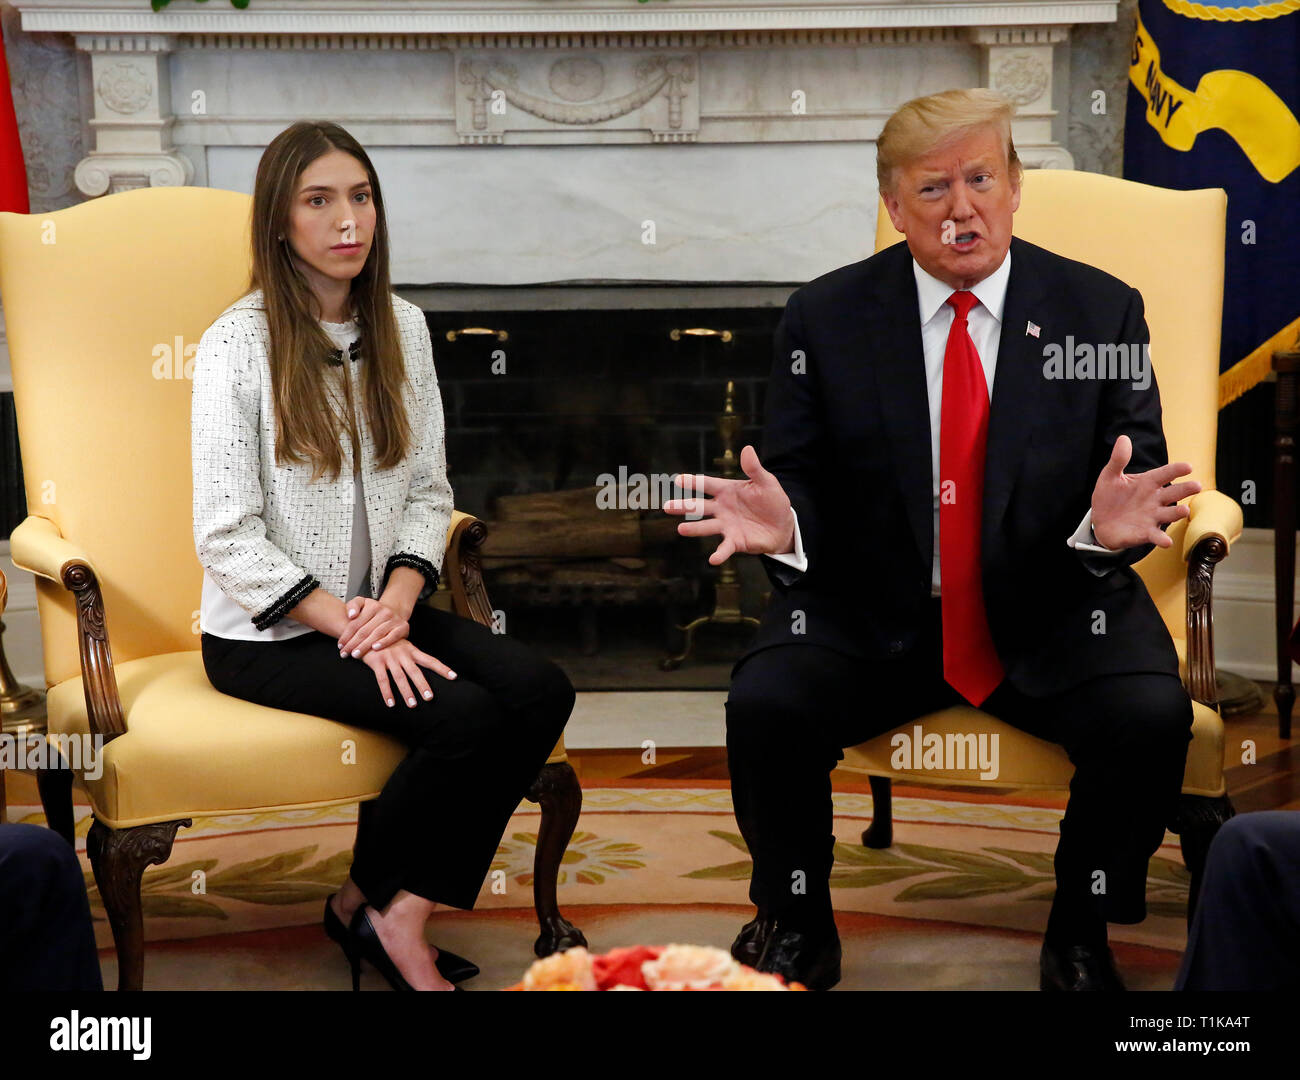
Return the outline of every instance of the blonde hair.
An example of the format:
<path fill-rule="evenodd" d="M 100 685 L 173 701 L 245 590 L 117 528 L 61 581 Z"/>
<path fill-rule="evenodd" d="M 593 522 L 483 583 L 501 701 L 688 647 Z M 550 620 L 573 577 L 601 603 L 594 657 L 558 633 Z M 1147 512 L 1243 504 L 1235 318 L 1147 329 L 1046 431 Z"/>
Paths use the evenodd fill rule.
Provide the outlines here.
<path fill-rule="evenodd" d="M 1001 94 L 986 88 L 949 90 L 910 100 L 898 108 L 885 124 L 877 141 L 877 176 L 880 193 L 893 193 L 896 169 L 932 151 L 950 139 L 982 127 L 993 127 L 1001 135 L 1009 167 L 1018 184 L 1024 172 L 1012 141 L 1011 120 L 1015 110 L 1014 104 Z"/>

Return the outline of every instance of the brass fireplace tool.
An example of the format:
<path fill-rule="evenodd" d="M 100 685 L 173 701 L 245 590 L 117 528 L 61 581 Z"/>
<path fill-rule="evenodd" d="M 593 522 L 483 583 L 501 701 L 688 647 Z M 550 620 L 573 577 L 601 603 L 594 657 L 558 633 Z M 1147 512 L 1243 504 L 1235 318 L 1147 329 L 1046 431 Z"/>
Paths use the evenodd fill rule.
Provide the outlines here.
<path fill-rule="evenodd" d="M 44 733 L 45 727 L 44 694 L 17 682 L 12 673 L 4 653 L 3 644 L 4 623 L 0 619 L 0 719 L 4 735 L 15 738 Z M 4 771 L 0 765 L 0 823 L 6 822 Z M 5 577 L 0 572 L 0 614 L 4 611 L 7 591 Z"/>
<path fill-rule="evenodd" d="M 759 619 L 741 614 L 740 608 L 740 582 L 735 569 L 734 556 L 722 565 L 716 582 L 715 603 L 711 613 L 698 617 L 686 625 L 677 628 L 685 633 L 684 649 L 680 654 L 667 657 L 660 661 L 660 670 L 673 671 L 690 655 L 693 648 L 695 629 L 706 623 L 759 626 Z M 736 438 L 743 425 L 743 419 L 734 409 L 734 381 L 727 381 L 724 408 L 717 418 L 717 428 L 724 450 L 722 456 L 712 460 L 724 479 L 738 479 L 740 474 L 735 446 Z"/>
<path fill-rule="evenodd" d="M 45 727 L 44 694 L 17 681 L 8 664 L 3 647 L 4 622 L 0 619 L 0 720 L 5 734 L 17 736 L 44 733 Z"/>

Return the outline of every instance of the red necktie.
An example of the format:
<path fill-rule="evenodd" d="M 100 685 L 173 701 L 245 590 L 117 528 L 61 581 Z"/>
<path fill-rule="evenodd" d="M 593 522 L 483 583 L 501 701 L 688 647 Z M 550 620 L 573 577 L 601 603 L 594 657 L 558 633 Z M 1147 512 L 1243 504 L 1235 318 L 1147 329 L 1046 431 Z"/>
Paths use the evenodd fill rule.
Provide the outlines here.
<path fill-rule="evenodd" d="M 940 560 L 944 679 L 973 705 L 981 705 L 1003 679 L 1004 671 L 993 645 L 984 605 L 981 571 L 981 531 L 983 484 L 989 408 L 987 384 L 980 358 L 968 331 L 967 315 L 977 300 L 973 293 L 960 290 L 947 299 L 956 311 L 944 355 L 940 441 Z"/>

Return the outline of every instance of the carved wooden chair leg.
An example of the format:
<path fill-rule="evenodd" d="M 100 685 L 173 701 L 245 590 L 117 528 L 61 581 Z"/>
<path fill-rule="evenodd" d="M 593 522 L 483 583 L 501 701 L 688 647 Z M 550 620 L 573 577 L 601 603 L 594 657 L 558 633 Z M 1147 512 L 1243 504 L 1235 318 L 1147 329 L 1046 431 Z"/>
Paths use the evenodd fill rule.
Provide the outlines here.
<path fill-rule="evenodd" d="M 63 837 L 67 842 L 75 847 L 75 832 L 72 793 L 74 773 L 69 768 L 45 768 L 37 770 L 37 785 L 48 827 Z"/>
<path fill-rule="evenodd" d="M 541 932 L 534 945 L 535 955 L 542 957 L 577 946 L 587 946 L 585 936 L 559 913 L 556 890 L 560 863 L 577 823 L 582 803 L 582 792 L 573 768 L 567 761 L 544 765 L 527 794 L 528 798 L 541 806 L 541 817 L 534 866 L 534 901 Z"/>
<path fill-rule="evenodd" d="M 892 844 L 892 781 L 890 777 L 871 776 L 869 779 L 873 803 L 873 819 L 871 825 L 862 833 L 862 842 L 864 846 L 877 849 L 889 848 Z"/>
<path fill-rule="evenodd" d="M 143 985 L 144 950 L 141 881 L 147 865 L 163 863 L 169 858 L 177 829 L 191 825 L 191 819 L 170 821 L 119 830 L 110 829 L 95 819 L 91 825 L 87 839 L 87 849 L 98 888 L 113 934 L 119 967 L 118 990 L 141 990 Z"/>
<path fill-rule="evenodd" d="M 1187 917 L 1188 927 L 1192 923 L 1204 873 L 1209 846 L 1222 825 L 1236 813 L 1227 795 L 1215 798 L 1183 794 L 1180 798 L 1176 821 L 1169 826 L 1179 834 L 1184 862 L 1191 876 L 1188 901 Z"/>

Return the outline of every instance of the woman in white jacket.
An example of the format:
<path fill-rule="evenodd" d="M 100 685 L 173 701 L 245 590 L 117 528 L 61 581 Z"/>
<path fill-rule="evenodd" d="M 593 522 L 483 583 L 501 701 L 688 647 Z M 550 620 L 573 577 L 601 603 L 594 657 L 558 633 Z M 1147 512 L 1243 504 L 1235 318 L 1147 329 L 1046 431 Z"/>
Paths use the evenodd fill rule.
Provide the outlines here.
<path fill-rule="evenodd" d="M 192 421 L 195 543 L 205 572 L 200 618 L 205 671 L 216 689 L 250 701 L 386 732 L 411 747 L 359 828 L 350 878 L 325 907 L 325 926 L 352 962 L 354 988 L 363 956 L 401 989 L 453 989 L 453 981 L 478 972 L 474 965 L 425 943 L 424 925 L 437 904 L 472 909 L 505 826 L 566 724 L 575 696 L 565 673 L 533 650 L 476 622 L 420 604 L 437 585 L 453 503 L 446 472 L 442 410 L 427 324 L 419 309 L 390 293 L 387 227 L 378 177 L 364 149 L 336 123 L 298 122 L 278 135 L 265 150 L 257 172 L 252 219 L 253 289 L 219 316 L 203 337 L 195 359 Z"/>

